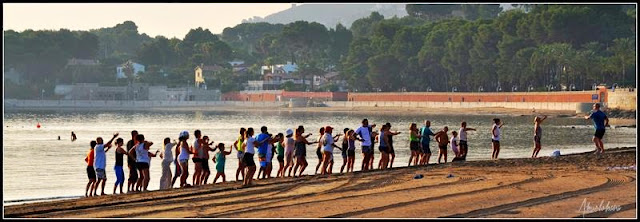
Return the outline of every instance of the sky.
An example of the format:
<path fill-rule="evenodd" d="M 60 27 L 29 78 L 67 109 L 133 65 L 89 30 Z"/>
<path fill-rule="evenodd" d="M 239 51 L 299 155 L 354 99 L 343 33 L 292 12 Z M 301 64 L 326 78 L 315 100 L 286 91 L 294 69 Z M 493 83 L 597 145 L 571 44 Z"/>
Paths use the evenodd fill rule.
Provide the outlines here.
<path fill-rule="evenodd" d="M 114 26 L 128 20 L 135 22 L 140 33 L 145 33 L 152 37 L 160 35 L 170 38 L 174 37 L 182 39 L 190 29 L 201 27 L 209 30 L 215 34 L 221 33 L 224 28 L 240 24 L 243 19 L 248 19 L 256 16 L 263 17 L 290 8 L 291 3 L 209 3 L 79 3 L 3 3 L 3 30 L 23 31 L 27 29 L 40 30 L 58 30 L 62 28 L 72 30 L 87 30 Z"/>

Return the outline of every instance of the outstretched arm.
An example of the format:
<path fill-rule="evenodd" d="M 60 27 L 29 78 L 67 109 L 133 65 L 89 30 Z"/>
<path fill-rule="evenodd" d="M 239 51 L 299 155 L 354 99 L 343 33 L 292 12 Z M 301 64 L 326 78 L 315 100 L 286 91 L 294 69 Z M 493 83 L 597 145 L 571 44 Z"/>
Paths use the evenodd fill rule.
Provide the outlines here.
<path fill-rule="evenodd" d="M 120 133 L 115 133 L 111 139 L 105 144 L 106 147 L 110 147 L 112 142 L 119 134 Z"/>
<path fill-rule="evenodd" d="M 476 129 L 474 128 L 465 128 L 465 131 L 476 131 Z"/>

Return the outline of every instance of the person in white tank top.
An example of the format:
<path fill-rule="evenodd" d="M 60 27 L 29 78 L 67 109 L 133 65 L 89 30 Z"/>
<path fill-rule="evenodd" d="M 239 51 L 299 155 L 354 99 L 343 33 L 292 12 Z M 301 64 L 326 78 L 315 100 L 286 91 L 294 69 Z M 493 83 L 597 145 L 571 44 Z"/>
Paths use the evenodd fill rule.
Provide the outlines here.
<path fill-rule="evenodd" d="M 494 120 L 494 125 L 493 125 L 491 130 L 492 138 L 492 146 L 493 150 L 492 155 L 492 160 L 497 160 L 498 158 L 499 153 L 500 149 L 500 140 L 501 128 L 503 124 L 500 119 L 494 117 L 493 122 Z"/>
<path fill-rule="evenodd" d="M 468 151 L 467 135 L 467 131 L 476 131 L 476 129 L 467 127 L 467 123 L 466 122 L 462 122 L 461 124 L 461 128 L 459 130 L 459 148 L 460 154 L 459 159 L 462 160 L 466 160 L 466 158 Z"/>
<path fill-rule="evenodd" d="M 282 177 L 284 177 L 284 172 L 286 172 L 288 168 L 289 170 L 289 176 L 292 169 L 294 164 L 293 161 L 293 157 L 295 146 L 295 140 L 293 137 L 293 133 L 294 133 L 292 129 L 287 129 L 286 132 L 286 136 L 284 146 L 285 144 L 285 159 L 286 163 L 284 168 L 283 171 Z"/>

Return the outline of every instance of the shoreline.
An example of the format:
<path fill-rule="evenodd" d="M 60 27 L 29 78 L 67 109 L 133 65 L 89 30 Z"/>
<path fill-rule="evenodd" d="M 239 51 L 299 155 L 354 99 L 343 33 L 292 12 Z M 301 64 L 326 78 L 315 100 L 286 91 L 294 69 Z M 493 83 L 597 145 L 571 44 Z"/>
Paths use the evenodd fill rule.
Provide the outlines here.
<path fill-rule="evenodd" d="M 192 188 L 177 188 L 161 191 L 92 197 L 19 204 L 5 206 L 5 217 L 135 217 L 147 215 L 155 218 L 174 217 L 283 217 L 260 210 L 261 214 L 256 215 L 251 211 L 244 211 L 247 207 L 254 208 L 256 203 L 271 199 L 254 199 L 263 192 L 275 192 L 273 197 L 288 202 L 302 202 L 298 204 L 311 204 L 310 207 L 320 207 L 312 204 L 318 195 L 342 196 L 339 200 L 359 197 L 359 192 L 370 193 L 376 190 L 388 191 L 396 189 L 392 187 L 414 187 L 424 182 L 446 180 L 446 174 L 452 174 L 456 178 L 469 182 L 468 178 L 480 176 L 477 186 L 489 186 L 502 183 L 510 183 L 504 174 L 511 174 L 515 177 L 522 177 L 539 171 L 543 178 L 546 173 L 560 174 L 552 178 L 568 177 L 566 181 L 581 177 L 610 175 L 596 172 L 604 172 L 602 166 L 623 166 L 636 165 L 636 147 L 609 148 L 602 156 L 585 153 L 566 154 L 559 157 L 543 157 L 535 159 L 525 158 L 501 159 L 497 161 L 487 160 L 434 164 L 427 166 L 395 167 L 388 170 L 357 171 L 352 173 L 323 176 L 310 175 L 299 178 L 273 178 L 255 181 L 256 185 L 246 188 L 239 188 L 239 182 L 233 180 L 223 184 L 209 184 Z M 161 209 L 171 210 L 163 205 L 176 205 L 190 204 L 177 201 L 184 198 L 206 201 L 225 201 L 238 207 L 231 209 L 221 203 L 220 208 L 209 214 L 198 214 L 192 215 L 175 212 L 166 214 Z M 334 212 L 334 216 L 342 217 L 375 214 L 375 206 L 367 207 L 355 212 L 343 204 L 337 203 L 341 210 Z M 143 206 L 156 210 L 149 214 L 126 210 L 129 206 L 141 210 Z M 424 174 L 428 180 L 416 180 L 410 177 L 417 173 Z M 420 196 L 400 194 L 399 200 L 418 198 Z M 402 211 L 401 217 L 425 217 L 425 215 L 411 216 L 411 211 Z M 304 209 L 273 208 L 279 210 L 291 210 L 302 215 Z M 109 216 L 109 209 L 124 209 L 116 215 Z M 627 197 L 632 196 L 635 202 L 635 190 L 627 190 Z M 572 187 L 580 184 L 563 184 L 562 188 Z M 332 193 L 333 189 L 342 189 L 346 192 Z M 187 208 L 178 207 L 179 211 L 192 211 Z M 572 176 L 563 175 L 569 171 L 577 174 Z M 244 201 L 235 202 L 237 198 L 249 198 Z M 490 180 L 489 175 L 503 179 Z M 478 171 L 476 176 L 465 174 Z M 591 178 L 595 184 L 602 180 Z M 444 186 L 448 191 L 456 187 Z M 220 196 L 220 198 L 205 198 L 208 196 Z M 250 190 L 262 190 L 264 191 L 255 193 Z M 436 202 L 445 205 L 450 202 Z M 303 217 L 317 217 L 311 214 Z M 268 205 L 278 205 L 276 201 Z M 446 212 L 454 216 L 454 212 Z"/>

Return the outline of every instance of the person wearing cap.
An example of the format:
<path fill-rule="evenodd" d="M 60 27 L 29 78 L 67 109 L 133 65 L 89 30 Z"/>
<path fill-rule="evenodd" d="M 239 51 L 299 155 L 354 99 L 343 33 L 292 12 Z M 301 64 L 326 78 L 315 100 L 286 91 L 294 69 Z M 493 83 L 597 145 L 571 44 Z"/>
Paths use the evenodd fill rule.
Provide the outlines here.
<path fill-rule="evenodd" d="M 285 166 L 283 170 L 282 177 L 284 177 L 284 172 L 288 171 L 287 170 L 287 168 L 289 173 L 288 174 L 290 178 L 291 174 L 291 171 L 293 167 L 293 154 L 295 146 L 295 141 L 293 138 L 293 130 L 291 129 L 287 129 L 286 132 L 286 138 L 284 138 L 285 156 L 286 165 Z"/>
<path fill-rule="evenodd" d="M 324 134 L 322 138 L 321 137 L 321 142 L 323 149 L 323 153 L 322 170 L 321 175 L 327 174 L 331 174 L 331 170 L 330 170 L 333 164 L 333 151 L 334 147 L 340 149 L 342 149 L 334 143 L 335 139 L 331 134 L 333 129 L 331 126 L 325 126 L 324 129 Z M 339 138 L 340 135 L 335 136 Z M 329 169 L 329 172 L 327 172 L 327 169 Z"/>

